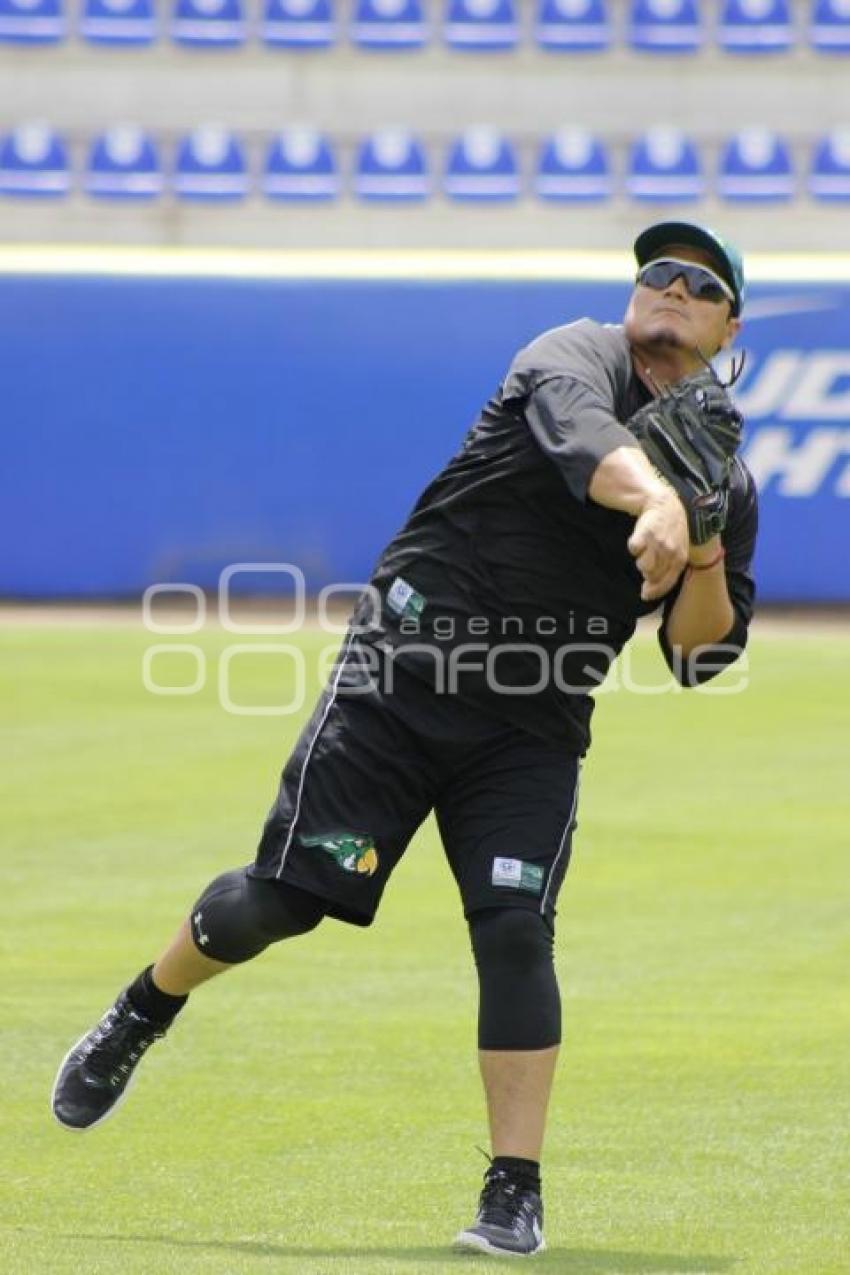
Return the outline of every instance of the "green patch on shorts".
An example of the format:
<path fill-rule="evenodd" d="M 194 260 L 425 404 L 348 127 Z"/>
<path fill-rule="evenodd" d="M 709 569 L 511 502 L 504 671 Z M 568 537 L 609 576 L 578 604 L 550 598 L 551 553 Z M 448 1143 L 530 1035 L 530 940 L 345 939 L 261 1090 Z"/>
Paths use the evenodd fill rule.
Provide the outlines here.
<path fill-rule="evenodd" d="M 544 877 L 544 869 L 540 866 L 515 859 L 496 857 L 493 861 L 491 881 L 492 885 L 525 891 L 534 894 L 541 894 Z"/>
<path fill-rule="evenodd" d="M 311 837 L 298 837 L 301 844 L 307 848 L 321 848 L 333 857 L 343 870 L 362 876 L 372 877 L 378 866 L 378 854 L 372 837 L 367 834 L 340 832 L 335 832 Z"/>

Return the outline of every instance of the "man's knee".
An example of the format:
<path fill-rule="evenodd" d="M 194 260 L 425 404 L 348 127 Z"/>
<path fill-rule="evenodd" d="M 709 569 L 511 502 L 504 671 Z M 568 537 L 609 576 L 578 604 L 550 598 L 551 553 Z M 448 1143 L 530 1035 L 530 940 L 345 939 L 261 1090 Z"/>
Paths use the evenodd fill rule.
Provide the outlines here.
<path fill-rule="evenodd" d="M 190 919 L 190 930 L 196 946 L 203 955 L 230 964 L 243 963 L 258 955 L 272 943 L 305 933 L 316 927 L 325 914 L 325 903 L 317 897 L 288 884 L 248 876 L 249 868 L 241 868 L 221 875 L 209 884 L 193 907 Z"/>
<path fill-rule="evenodd" d="M 469 922 L 473 950 L 479 970 L 484 966 L 498 969 L 506 973 L 529 973 L 546 964 L 551 965 L 553 958 L 553 931 L 550 922 L 535 910 L 517 907 L 482 909 L 471 916 Z"/>
<path fill-rule="evenodd" d="M 561 1042 L 561 1006 L 553 959 L 553 929 L 547 919 L 531 909 L 506 907 L 481 910 L 470 917 L 469 927 L 480 984 L 479 1048 L 493 1050 L 531 1050 L 548 1048 Z"/>

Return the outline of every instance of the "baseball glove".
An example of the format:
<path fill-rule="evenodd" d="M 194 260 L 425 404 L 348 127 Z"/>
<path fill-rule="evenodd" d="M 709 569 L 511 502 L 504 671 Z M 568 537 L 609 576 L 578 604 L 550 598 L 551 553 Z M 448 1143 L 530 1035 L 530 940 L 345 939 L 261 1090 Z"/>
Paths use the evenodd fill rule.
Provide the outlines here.
<path fill-rule="evenodd" d="M 656 470 L 674 487 L 686 510 L 691 543 L 703 544 L 724 529 L 728 512 L 729 482 L 732 460 L 741 440 L 742 419 L 713 370 L 707 366 L 698 372 L 667 387 L 656 387 L 659 396 L 638 410 L 625 423 Z"/>

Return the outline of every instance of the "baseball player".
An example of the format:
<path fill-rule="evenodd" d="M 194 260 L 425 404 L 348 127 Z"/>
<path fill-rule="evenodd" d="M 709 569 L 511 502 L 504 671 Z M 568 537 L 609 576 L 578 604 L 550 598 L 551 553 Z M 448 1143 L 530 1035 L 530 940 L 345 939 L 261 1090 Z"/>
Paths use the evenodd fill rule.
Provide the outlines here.
<path fill-rule="evenodd" d="M 584 319 L 547 331 L 520 351 L 453 459 L 426 489 L 381 558 L 357 606 L 328 684 L 288 760 L 253 863 L 223 874 L 206 887 L 167 949 L 129 984 L 96 1026 L 72 1047 L 60 1066 L 51 1101 L 56 1119 L 72 1130 L 90 1129 L 111 1115 L 145 1051 L 165 1034 L 196 987 L 278 941 L 311 932 L 325 917 L 370 926 L 389 878 L 417 828 L 433 809 L 461 898 L 479 979 L 478 1047 L 493 1151 L 476 1217 L 455 1244 L 499 1256 L 533 1255 L 544 1248 L 540 1163 L 547 1107 L 561 1033 L 560 998 L 552 959 L 556 902 L 570 856 L 581 759 L 589 748 L 592 693 L 642 617 L 660 606 L 661 653 L 682 685 L 698 685 L 738 657 L 745 644 L 755 594 L 751 570 L 757 517 L 754 481 L 737 455 L 741 419 L 707 362 L 738 334 L 745 287 L 740 254 L 712 230 L 688 223 L 666 222 L 648 227 L 636 240 L 637 279 L 621 326 Z"/>

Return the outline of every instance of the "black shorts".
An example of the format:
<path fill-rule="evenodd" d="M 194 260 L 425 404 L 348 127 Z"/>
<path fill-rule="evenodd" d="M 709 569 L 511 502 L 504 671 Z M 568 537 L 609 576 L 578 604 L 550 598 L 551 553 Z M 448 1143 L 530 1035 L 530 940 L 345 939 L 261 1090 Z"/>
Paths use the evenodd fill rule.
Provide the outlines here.
<path fill-rule="evenodd" d="M 387 657 L 350 634 L 341 650 L 335 670 L 282 773 L 279 792 L 264 829 L 252 875 L 283 880 L 325 899 L 330 914 L 359 925 L 371 924 L 388 879 L 420 824 L 434 810 L 448 861 L 458 885 L 467 917 L 478 909 L 507 905 L 535 909 L 552 919 L 557 896 L 569 861 L 577 806 L 579 759 L 562 747 L 488 716 L 455 696 L 441 695 L 393 660 L 391 686 L 387 684 Z"/>

